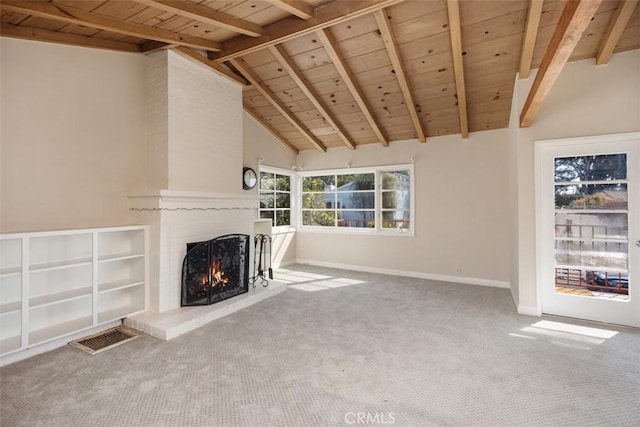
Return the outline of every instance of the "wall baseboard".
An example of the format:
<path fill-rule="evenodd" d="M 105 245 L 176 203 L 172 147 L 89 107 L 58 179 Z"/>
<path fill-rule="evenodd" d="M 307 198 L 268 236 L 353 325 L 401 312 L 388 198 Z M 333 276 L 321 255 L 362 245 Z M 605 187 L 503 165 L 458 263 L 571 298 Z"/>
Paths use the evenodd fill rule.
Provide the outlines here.
<path fill-rule="evenodd" d="M 469 277 L 434 274 L 403 270 L 398 270 L 347 264 L 335 263 L 304 259 L 296 259 L 296 264 L 304 264 L 332 268 L 391 275 L 440 281 L 477 285 L 510 289 L 510 283 L 505 281 L 500 281 Z"/>
<path fill-rule="evenodd" d="M 526 315 L 530 316 L 541 317 L 542 313 L 538 310 L 538 308 L 534 306 L 530 306 L 518 305 L 517 310 L 518 314 Z"/>

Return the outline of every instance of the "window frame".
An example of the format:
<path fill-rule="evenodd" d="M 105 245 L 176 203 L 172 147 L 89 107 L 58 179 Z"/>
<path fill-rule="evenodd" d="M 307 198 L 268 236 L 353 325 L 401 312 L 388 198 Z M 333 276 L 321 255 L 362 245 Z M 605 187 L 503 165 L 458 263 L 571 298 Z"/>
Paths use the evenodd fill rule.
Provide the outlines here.
<path fill-rule="evenodd" d="M 328 169 L 297 172 L 296 194 L 295 198 L 298 202 L 296 209 L 296 228 L 301 232 L 311 232 L 368 235 L 377 235 L 411 237 L 415 236 L 415 177 L 413 164 L 402 164 L 398 165 L 392 165 L 339 169 Z M 375 227 L 369 228 L 330 226 L 303 225 L 302 182 L 304 177 L 317 176 L 351 174 L 365 174 L 374 172 L 374 205 Z M 382 183 L 381 172 L 408 171 L 409 175 L 409 189 L 410 205 L 408 210 L 410 216 L 409 227 L 405 229 L 391 228 L 382 228 L 382 212 L 391 211 L 382 207 Z M 333 208 L 336 212 L 341 209 Z"/>
<path fill-rule="evenodd" d="M 290 180 L 290 187 L 289 191 L 290 199 L 289 213 L 290 219 L 290 224 L 277 226 L 272 221 L 272 233 L 288 232 L 294 230 L 297 223 L 297 219 L 296 200 L 297 200 L 296 191 L 298 179 L 295 172 L 290 170 L 275 167 L 259 165 L 258 170 L 258 181 L 257 185 L 259 201 L 258 206 L 258 218 L 263 220 L 269 218 L 261 218 L 261 211 L 274 211 L 274 222 L 275 220 L 277 210 L 288 210 L 285 208 L 276 208 L 278 190 L 275 189 L 275 184 L 272 191 L 274 196 L 274 208 L 264 209 L 259 206 L 262 199 L 261 178 L 262 172 L 276 174 L 274 175 L 289 176 Z"/>

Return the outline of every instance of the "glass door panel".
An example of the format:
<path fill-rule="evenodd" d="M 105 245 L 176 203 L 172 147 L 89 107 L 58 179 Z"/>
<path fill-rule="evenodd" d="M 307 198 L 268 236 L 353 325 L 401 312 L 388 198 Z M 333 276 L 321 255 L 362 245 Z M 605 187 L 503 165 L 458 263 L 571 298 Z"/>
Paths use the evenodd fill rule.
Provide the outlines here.
<path fill-rule="evenodd" d="M 605 298 L 628 299 L 628 263 L 629 259 L 627 157 L 626 153 L 558 157 L 554 158 L 555 246 L 555 292 Z"/>

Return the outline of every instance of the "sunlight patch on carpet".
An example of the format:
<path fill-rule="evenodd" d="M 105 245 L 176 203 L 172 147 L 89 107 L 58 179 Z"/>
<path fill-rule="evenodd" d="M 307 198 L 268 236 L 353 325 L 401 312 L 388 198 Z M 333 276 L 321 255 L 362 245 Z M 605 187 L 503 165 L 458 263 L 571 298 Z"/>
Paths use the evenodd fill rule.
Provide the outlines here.
<path fill-rule="evenodd" d="M 532 327 L 564 332 L 596 338 L 609 339 L 616 335 L 619 332 L 599 328 L 580 326 L 567 323 L 542 320 L 531 325 Z"/>

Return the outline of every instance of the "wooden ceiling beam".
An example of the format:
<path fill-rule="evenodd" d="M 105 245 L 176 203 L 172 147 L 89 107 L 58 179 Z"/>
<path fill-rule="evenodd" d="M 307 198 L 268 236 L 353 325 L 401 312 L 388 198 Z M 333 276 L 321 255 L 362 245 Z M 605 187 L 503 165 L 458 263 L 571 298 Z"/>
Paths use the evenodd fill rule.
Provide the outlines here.
<path fill-rule="evenodd" d="M 90 37 L 68 33 L 59 32 L 36 28 L 26 27 L 2 23 L 0 30 L 2 36 L 24 39 L 58 43 L 71 45 L 130 52 L 141 52 L 141 48 L 136 44 Z"/>
<path fill-rule="evenodd" d="M 231 59 L 230 62 L 253 86 L 263 96 L 273 105 L 276 109 L 281 114 L 308 140 L 320 151 L 326 152 L 326 148 L 320 140 L 310 132 L 308 128 L 296 117 L 290 112 L 288 110 L 284 104 L 280 101 L 253 72 L 240 59 Z"/>
<path fill-rule="evenodd" d="M 61 4 L 37 1 L 8 1 L 3 0 L 0 4 L 0 10 L 20 13 L 61 22 L 89 27 L 111 32 L 157 41 L 213 51 L 221 50 L 220 43 L 215 41 L 173 32 L 158 28 L 128 22 L 96 13 Z"/>
<path fill-rule="evenodd" d="M 314 15 L 314 12 L 312 8 L 301 0 L 267 0 L 267 2 L 285 11 L 302 19 L 307 20 L 311 19 Z"/>
<path fill-rule="evenodd" d="M 523 79 L 528 77 L 530 73 L 534 50 L 535 44 L 537 37 L 544 0 L 530 0 L 527 19 L 527 24 L 521 52 L 519 74 L 519 78 Z"/>
<path fill-rule="evenodd" d="M 334 0 L 333 2 L 314 8 L 314 17 L 306 21 L 293 17 L 289 17 L 264 27 L 264 35 L 257 38 L 252 38 L 244 36 L 239 36 L 228 40 L 222 43 L 223 48 L 221 54 L 211 54 L 209 58 L 218 62 L 222 62 L 292 39 L 352 19 L 365 15 L 388 6 L 402 2 L 404 0 Z"/>
<path fill-rule="evenodd" d="M 356 146 L 339 124 L 333 114 L 325 106 L 317 93 L 308 83 L 305 78 L 292 61 L 281 45 L 268 47 L 270 51 L 314 106 L 322 115 L 327 124 L 331 126 L 341 140 L 351 149 L 355 149 Z"/>
<path fill-rule="evenodd" d="M 462 50 L 461 29 L 459 6 L 458 0 L 447 0 L 447 7 L 449 22 L 449 26 L 452 51 L 454 74 L 457 96 L 457 101 L 461 134 L 462 138 L 469 138 L 469 131 L 467 110 L 466 91 Z"/>
<path fill-rule="evenodd" d="M 140 45 L 142 53 L 151 53 L 156 51 L 170 49 L 177 47 L 179 46 L 175 44 L 169 44 L 152 40 L 150 41 L 146 41 Z"/>
<path fill-rule="evenodd" d="M 193 3 L 188 1 L 174 0 L 134 0 L 139 3 L 157 9 L 195 20 L 202 23 L 225 29 L 252 37 L 257 37 L 263 34 L 263 30 L 261 26 L 225 13 L 217 11 L 208 7 Z"/>
<path fill-rule="evenodd" d="M 360 88 L 357 84 L 353 75 L 339 51 L 336 43 L 328 28 L 324 28 L 316 33 L 337 70 L 341 76 L 345 84 L 361 110 L 373 131 L 382 145 L 388 147 L 389 143 L 381 128 L 371 110 Z"/>
<path fill-rule="evenodd" d="M 638 3 L 638 0 L 621 0 L 619 5 L 609 27 L 608 28 L 596 56 L 596 65 L 600 65 L 607 64 L 612 56 L 613 52 L 621 37 Z"/>
<path fill-rule="evenodd" d="M 561 16 L 553 34 L 520 115 L 520 127 L 526 127 L 530 126 L 534 118 L 568 60 L 588 25 L 599 7 L 602 0 L 567 0 Z"/>
<path fill-rule="evenodd" d="M 379 29 L 381 33 L 381 36 L 390 59 L 397 79 L 401 89 L 405 103 L 408 110 L 418 138 L 422 143 L 426 142 L 426 137 L 421 125 L 412 93 L 411 87 L 405 72 L 395 40 L 385 12 L 382 10 L 374 11 L 374 16 Z"/>
<path fill-rule="evenodd" d="M 202 64 L 212 69 L 224 77 L 236 83 L 240 83 L 243 87 L 248 84 L 247 80 L 221 65 L 196 52 L 189 48 L 180 46 L 173 49 L 174 51 L 182 56 Z"/>
<path fill-rule="evenodd" d="M 295 154 L 299 154 L 299 150 L 292 144 L 287 141 L 279 132 L 268 123 L 259 116 L 254 110 L 247 106 L 243 104 L 243 109 L 255 120 L 261 125 L 277 140 L 285 147 Z"/>

